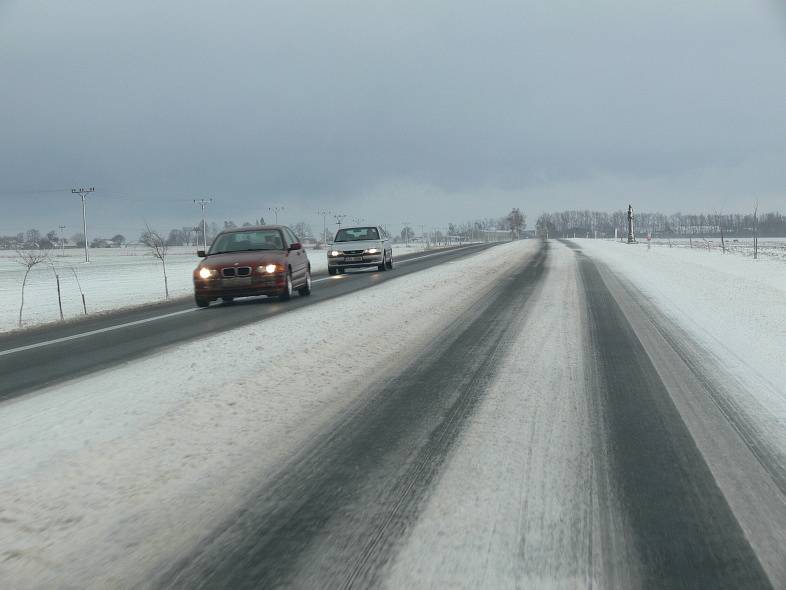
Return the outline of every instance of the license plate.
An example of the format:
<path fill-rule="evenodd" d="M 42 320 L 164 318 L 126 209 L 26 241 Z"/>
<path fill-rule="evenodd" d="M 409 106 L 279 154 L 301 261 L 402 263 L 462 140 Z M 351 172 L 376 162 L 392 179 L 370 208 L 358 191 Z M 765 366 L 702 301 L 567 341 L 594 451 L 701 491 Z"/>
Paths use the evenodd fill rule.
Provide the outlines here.
<path fill-rule="evenodd" d="M 345 262 L 362 262 L 362 257 L 345 257 Z"/>
<path fill-rule="evenodd" d="M 251 277 L 235 277 L 233 278 L 222 278 L 222 286 L 229 287 L 251 286 Z"/>

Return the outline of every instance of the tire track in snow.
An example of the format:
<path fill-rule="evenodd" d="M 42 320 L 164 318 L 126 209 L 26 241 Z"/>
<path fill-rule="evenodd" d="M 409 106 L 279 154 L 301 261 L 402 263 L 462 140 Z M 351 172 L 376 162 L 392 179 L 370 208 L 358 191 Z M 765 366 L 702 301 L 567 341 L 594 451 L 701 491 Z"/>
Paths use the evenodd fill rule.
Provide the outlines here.
<path fill-rule="evenodd" d="M 578 279 L 577 259 L 568 248 L 552 242 L 544 280 L 536 295 L 529 300 L 523 325 L 508 347 L 493 380 L 454 448 L 425 506 L 383 581 L 386 588 L 636 588 L 636 556 L 630 532 L 623 526 L 620 504 L 603 483 L 609 473 L 607 457 L 595 448 L 595 417 L 590 411 L 590 397 L 596 394 L 585 387 L 582 312 L 585 306 Z"/>
<path fill-rule="evenodd" d="M 771 584 L 644 348 L 602 278 L 595 264 L 573 244 L 568 244 L 576 251 L 587 300 L 588 326 L 588 348 L 596 361 L 588 366 L 588 380 L 598 394 L 596 401 L 611 455 L 612 481 L 623 501 L 628 520 L 633 530 L 640 563 L 639 571 L 644 586 L 699 588 L 769 588 Z"/>
<path fill-rule="evenodd" d="M 495 372 L 497 362 L 525 316 L 524 307 L 543 277 L 548 246 L 544 244 L 526 267 L 516 270 L 511 278 L 497 286 L 473 318 L 460 318 L 452 329 L 435 340 L 433 348 L 425 352 L 422 361 L 381 386 L 361 409 L 338 427 L 317 440 L 283 471 L 281 477 L 259 492 L 258 498 L 205 540 L 197 550 L 160 577 L 157 586 L 248 588 L 286 586 L 337 587 L 366 587 L 374 584 L 419 512 L 452 447 Z"/>

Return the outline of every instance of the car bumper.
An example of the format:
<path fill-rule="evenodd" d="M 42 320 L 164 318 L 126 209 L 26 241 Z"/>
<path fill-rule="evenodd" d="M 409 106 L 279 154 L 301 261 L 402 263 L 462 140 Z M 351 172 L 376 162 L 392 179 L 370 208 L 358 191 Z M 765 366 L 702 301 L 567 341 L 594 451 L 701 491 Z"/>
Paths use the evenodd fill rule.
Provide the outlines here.
<path fill-rule="evenodd" d="M 361 257 L 348 257 L 351 258 L 360 258 L 363 260 L 347 260 L 347 257 L 328 257 L 328 268 L 345 268 L 362 267 L 377 266 L 383 264 L 383 257 L 382 253 L 377 255 L 365 255 Z"/>
<path fill-rule="evenodd" d="M 215 299 L 223 297 L 240 297 L 265 295 L 269 296 L 280 294 L 286 287 L 286 274 L 268 276 L 256 276 L 250 277 L 250 281 L 244 281 L 220 279 L 194 279 L 194 286 L 195 295 L 202 299 Z"/>

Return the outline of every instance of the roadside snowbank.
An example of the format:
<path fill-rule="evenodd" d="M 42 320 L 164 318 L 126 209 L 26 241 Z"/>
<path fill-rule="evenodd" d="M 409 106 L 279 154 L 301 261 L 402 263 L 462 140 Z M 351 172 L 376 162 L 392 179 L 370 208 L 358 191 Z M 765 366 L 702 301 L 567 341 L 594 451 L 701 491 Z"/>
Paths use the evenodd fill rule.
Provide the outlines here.
<path fill-rule="evenodd" d="M 66 320 L 83 314 L 80 286 L 85 295 L 88 313 L 93 313 L 166 300 L 161 263 L 142 247 L 113 249 L 90 249 L 91 262 L 85 264 L 82 250 L 66 250 L 63 257 L 58 251 L 53 253 L 52 263 L 60 279 L 63 310 Z M 59 320 L 56 279 L 52 266 L 41 264 L 31 271 L 25 291 L 25 304 L 23 312 L 23 325 L 28 326 Z M 14 260 L 15 251 L 0 251 L 0 333 L 17 328 L 24 268 Z M 189 296 L 193 294 L 192 273 L 199 261 L 193 247 L 173 247 L 167 259 L 167 272 L 170 298 Z M 326 250 L 310 250 L 308 254 L 314 273 L 327 271 Z M 421 251 L 422 245 L 397 245 L 393 246 L 395 255 Z"/>
<path fill-rule="evenodd" d="M 537 247 L 535 240 L 507 244 L 475 255 L 460 264 L 446 264 L 345 297 L 314 305 L 236 330 L 156 353 L 157 355 L 0 404 L 0 578 L 12 588 L 129 586 L 141 582 L 210 530 L 257 484 L 312 436 L 361 399 L 367 383 L 413 359 L 413 355 L 510 273 L 511 264 L 523 262 Z M 465 268 L 474 263 L 484 266 L 490 279 L 480 284 Z M 347 341 L 363 342 L 363 354 L 346 357 Z"/>

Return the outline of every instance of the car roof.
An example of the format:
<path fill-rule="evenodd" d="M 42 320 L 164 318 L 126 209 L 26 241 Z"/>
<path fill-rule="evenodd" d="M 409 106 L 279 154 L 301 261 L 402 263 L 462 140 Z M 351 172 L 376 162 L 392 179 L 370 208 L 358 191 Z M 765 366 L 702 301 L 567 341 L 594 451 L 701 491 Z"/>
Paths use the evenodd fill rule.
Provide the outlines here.
<path fill-rule="evenodd" d="M 232 228 L 226 228 L 220 231 L 219 234 L 237 232 L 249 231 L 270 230 L 279 230 L 288 229 L 288 227 L 283 225 L 259 225 L 257 226 L 247 226 Z"/>

